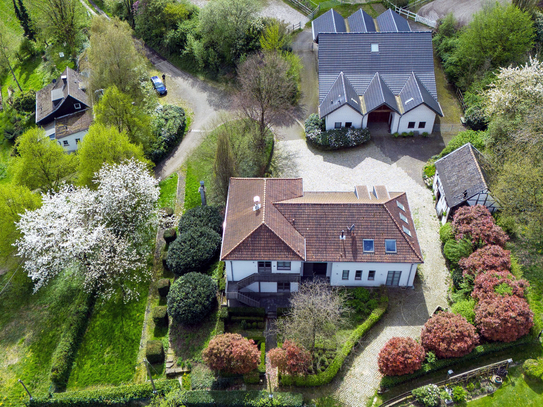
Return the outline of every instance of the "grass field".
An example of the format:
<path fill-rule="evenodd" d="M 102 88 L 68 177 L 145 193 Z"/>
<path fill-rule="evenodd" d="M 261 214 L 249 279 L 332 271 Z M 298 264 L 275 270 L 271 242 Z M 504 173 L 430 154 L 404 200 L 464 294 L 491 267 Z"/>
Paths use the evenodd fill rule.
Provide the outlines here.
<path fill-rule="evenodd" d="M 28 397 L 17 380 L 21 379 L 33 394 L 42 394 L 48 392 L 50 385 L 49 376 L 52 356 L 60 338 L 65 320 L 72 310 L 73 300 L 79 294 L 80 286 L 76 279 L 70 278 L 57 278 L 48 285 L 33 295 L 33 284 L 23 271 L 19 269 L 5 290 L 0 296 L 0 406 L 22 406 L 22 402 Z M 0 291 L 5 287 L 14 270 L 12 263 L 9 271 L 0 278 Z"/>
<path fill-rule="evenodd" d="M 159 208 L 170 207 L 175 209 L 177 189 L 178 176 L 176 172 L 170 176 L 159 183 L 160 191 L 160 196 L 158 202 Z"/>

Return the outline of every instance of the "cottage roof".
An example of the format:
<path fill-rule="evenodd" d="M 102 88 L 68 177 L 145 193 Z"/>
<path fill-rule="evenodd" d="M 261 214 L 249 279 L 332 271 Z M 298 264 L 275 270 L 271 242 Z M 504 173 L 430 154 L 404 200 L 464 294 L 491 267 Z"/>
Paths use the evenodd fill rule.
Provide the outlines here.
<path fill-rule="evenodd" d="M 404 32 L 411 31 L 408 21 L 395 12 L 391 9 L 388 9 L 376 18 L 376 21 L 380 32 Z"/>
<path fill-rule="evenodd" d="M 395 97 L 392 92 L 380 77 L 379 73 L 376 73 L 373 78 L 365 92 L 363 96 L 366 109 L 366 112 L 370 112 L 375 109 L 383 105 L 387 105 L 391 109 L 399 113 Z"/>
<path fill-rule="evenodd" d="M 373 18 L 367 13 L 361 9 L 357 10 L 357 11 L 347 18 L 349 28 L 349 32 L 354 33 L 375 32 L 376 30 L 375 24 Z"/>
<path fill-rule="evenodd" d="M 425 104 L 437 114 L 443 117 L 443 113 L 440 105 L 437 101 L 428 91 L 418 78 L 415 73 L 411 75 L 400 92 L 399 96 L 403 114 L 413 109 L 422 104 Z"/>
<path fill-rule="evenodd" d="M 344 18 L 336 11 L 332 8 L 327 12 L 323 14 L 313 21 L 312 24 L 313 39 L 317 41 L 317 39 L 321 33 L 343 33 L 347 31 Z"/>
<path fill-rule="evenodd" d="M 55 119 L 55 135 L 56 139 L 60 139 L 79 132 L 84 131 L 88 129 L 92 123 L 93 117 L 90 109 L 86 109 L 86 110 L 63 116 L 59 118 Z"/>
<path fill-rule="evenodd" d="M 324 99 L 319 107 L 320 115 L 324 116 L 329 114 L 341 107 L 347 104 L 357 112 L 362 114 L 359 97 L 354 89 L 343 73 L 341 71 L 327 95 Z"/>
<path fill-rule="evenodd" d="M 61 75 L 55 82 L 48 85 L 40 90 L 36 94 L 36 123 L 41 122 L 49 116 L 54 116 L 54 112 L 59 109 L 63 102 L 69 95 L 84 105 L 83 107 L 88 107 L 90 106 L 87 94 L 82 88 L 85 81 L 80 74 L 68 67 L 67 67 Z"/>
<path fill-rule="evenodd" d="M 364 186 L 356 186 L 354 192 L 302 192 L 302 179 L 247 179 L 231 178 L 221 254 L 221 260 L 297 260 L 331 262 L 354 262 L 423 263 L 422 255 L 405 193 L 390 192 L 382 185 L 371 189 Z M 253 200 L 251 196 L 256 193 L 264 193 L 266 197 L 262 201 L 262 208 L 256 212 L 252 210 Z M 397 253 L 385 253 L 385 239 L 396 239 Z M 362 242 L 366 239 L 374 239 L 374 253 L 364 253 Z M 340 239 L 343 230 L 345 240 Z"/>
<path fill-rule="evenodd" d="M 459 205 L 478 193 L 488 189 L 490 168 L 489 164 L 482 154 L 470 143 L 466 144 L 435 162 L 436 171 L 442 184 L 447 205 L 451 208 Z"/>

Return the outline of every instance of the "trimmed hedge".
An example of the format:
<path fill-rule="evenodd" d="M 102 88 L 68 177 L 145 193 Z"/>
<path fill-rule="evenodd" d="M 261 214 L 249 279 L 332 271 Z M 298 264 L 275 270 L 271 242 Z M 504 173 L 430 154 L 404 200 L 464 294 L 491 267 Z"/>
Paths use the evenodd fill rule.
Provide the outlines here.
<path fill-rule="evenodd" d="M 153 364 L 162 363 L 164 360 L 165 355 L 163 346 L 162 341 L 158 340 L 152 340 L 147 342 L 146 349 L 146 357 L 149 363 Z"/>
<path fill-rule="evenodd" d="M 307 141 L 321 149 L 328 150 L 332 150 L 357 146 L 369 141 L 371 137 L 368 129 L 344 128 L 325 131 L 325 123 L 324 119 L 320 119 L 317 114 L 311 114 L 305 122 L 305 131 Z"/>
<path fill-rule="evenodd" d="M 156 306 L 152 311 L 152 319 L 156 326 L 161 327 L 167 327 L 168 325 L 168 320 L 167 307 L 165 306 Z"/>
<path fill-rule="evenodd" d="M 66 323 L 64 331 L 52 357 L 52 363 L 50 375 L 50 379 L 57 390 L 65 390 L 70 374 L 75 355 L 80 344 L 90 318 L 95 302 L 95 295 L 83 293 L 73 312 Z"/>
<path fill-rule="evenodd" d="M 165 105 L 159 107 L 156 112 L 151 121 L 151 127 L 156 139 L 147 155 L 155 163 L 157 163 L 166 157 L 169 152 L 179 143 L 184 135 L 186 124 L 185 112 L 181 107 L 173 105 Z"/>
<path fill-rule="evenodd" d="M 32 401 L 27 401 L 26 405 L 30 407 L 43 407 L 47 406 L 56 407 L 91 407 L 114 406 L 120 407 L 131 406 L 133 402 L 147 400 L 153 397 L 153 388 L 149 382 L 144 384 L 138 384 L 72 392 L 58 393 L 49 398 L 49 395 L 40 397 L 34 397 Z M 154 382 L 158 395 L 163 395 L 179 388 L 179 382 L 176 380 L 157 380 Z"/>
<path fill-rule="evenodd" d="M 470 354 L 460 358 L 444 359 L 440 359 L 433 363 L 424 363 L 421 369 L 413 374 L 393 377 L 385 376 L 381 379 L 381 387 L 386 388 L 390 388 L 405 382 L 410 381 L 435 371 L 449 367 L 454 365 L 460 363 L 481 357 L 481 356 L 513 347 L 530 343 L 534 339 L 530 336 L 526 336 L 514 342 L 504 343 L 491 343 L 477 346 Z"/>
<path fill-rule="evenodd" d="M 175 229 L 174 228 L 170 228 L 170 229 L 165 230 L 163 234 L 163 237 L 167 245 L 173 242 L 177 238 L 177 234 Z"/>
<path fill-rule="evenodd" d="M 233 308 L 228 308 L 228 312 L 229 316 L 233 317 L 234 316 L 257 316 L 264 317 L 266 316 L 266 312 L 264 308 L 258 307 L 253 308 L 251 307 L 231 307 Z"/>
<path fill-rule="evenodd" d="M 371 327 L 380 320 L 386 311 L 388 306 L 388 297 L 382 296 L 379 305 L 362 324 L 357 327 L 344 344 L 342 349 L 337 354 L 332 362 L 325 371 L 315 375 L 299 376 L 295 376 L 281 375 L 281 383 L 284 385 L 294 385 L 304 387 L 320 386 L 329 383 L 336 375 L 354 346 Z"/>
<path fill-rule="evenodd" d="M 216 297 L 217 287 L 216 283 L 210 276 L 199 273 L 188 273 L 175 281 L 172 286 L 167 298 L 168 314 L 177 322 L 186 325 L 193 325 L 198 323 L 204 319 L 213 309 L 216 303 Z"/>
<path fill-rule="evenodd" d="M 256 407 L 269 405 L 269 393 L 265 391 L 241 391 L 201 391 L 179 392 L 177 397 L 175 397 L 175 406 L 196 407 Z M 303 398 L 302 394 L 297 393 L 273 392 L 273 406 L 278 407 L 303 407 Z"/>
<path fill-rule="evenodd" d="M 182 216 L 179 222 L 179 231 L 181 233 L 193 227 L 207 227 L 212 229 L 220 235 L 222 232 L 223 216 L 222 216 L 218 207 L 206 205 L 208 206 L 197 206 L 186 211 Z"/>
<path fill-rule="evenodd" d="M 157 285 L 158 292 L 161 297 L 166 297 L 168 294 L 170 289 L 171 283 L 170 279 L 165 278 L 163 279 L 158 280 Z"/>

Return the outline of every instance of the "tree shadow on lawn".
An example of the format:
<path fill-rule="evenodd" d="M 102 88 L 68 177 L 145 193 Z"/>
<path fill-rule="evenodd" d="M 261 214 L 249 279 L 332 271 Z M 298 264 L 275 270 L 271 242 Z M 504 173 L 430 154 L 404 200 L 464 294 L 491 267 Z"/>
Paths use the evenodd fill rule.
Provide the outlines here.
<path fill-rule="evenodd" d="M 176 356 L 185 360 L 202 361 L 202 352 L 206 347 L 215 331 L 218 312 L 216 308 L 201 324 L 190 326 L 185 326 L 178 323 L 174 320 L 170 327 L 170 343 L 174 351 Z"/>

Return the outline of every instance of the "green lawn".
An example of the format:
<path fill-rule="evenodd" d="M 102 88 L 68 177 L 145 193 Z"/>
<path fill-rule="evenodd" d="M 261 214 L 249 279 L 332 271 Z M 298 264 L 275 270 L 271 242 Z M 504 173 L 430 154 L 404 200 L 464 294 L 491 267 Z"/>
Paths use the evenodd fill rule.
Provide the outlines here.
<path fill-rule="evenodd" d="M 6 290 L 0 295 L 0 406 L 20 406 L 27 397 L 22 387 L 16 380 L 21 379 L 33 394 L 45 394 L 50 386 L 49 376 L 51 365 L 51 359 L 63 331 L 63 325 L 72 310 L 73 300 L 80 292 L 80 284 L 73 278 L 57 278 L 33 295 L 33 284 L 23 271 L 18 270 Z M 12 260 L 8 265 L 9 271 L 0 278 L 0 290 L 6 285 L 15 268 Z"/>
<path fill-rule="evenodd" d="M 523 377 L 521 366 L 509 369 L 509 375 L 500 388 L 493 394 L 473 401 L 468 403 L 469 407 L 511 407 L 509 406 L 535 407 L 543 405 L 543 382 L 526 382 Z"/>
<path fill-rule="evenodd" d="M 91 386 L 108 384 L 115 385 L 131 382 L 134 376 L 142 330 L 148 291 L 148 283 L 142 283 L 139 288 L 140 296 L 139 300 L 125 304 L 121 302 L 109 301 L 103 303 L 98 300 L 85 335 L 75 360 L 67 387 L 68 390 L 82 389 Z"/>
<path fill-rule="evenodd" d="M 158 204 L 160 208 L 169 207 L 175 209 L 176 202 L 177 188 L 178 176 L 176 172 L 170 176 L 159 183 L 160 190 L 160 194 Z"/>

